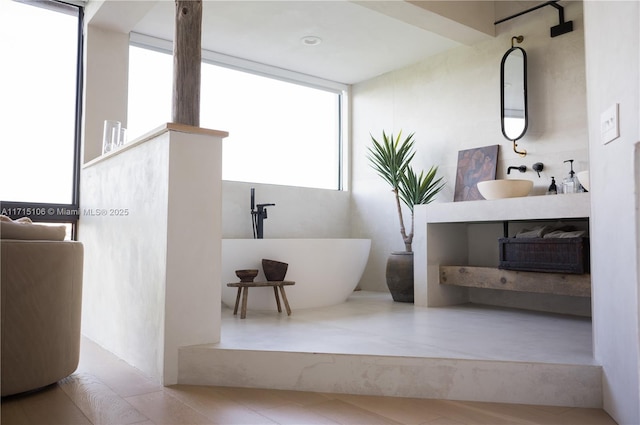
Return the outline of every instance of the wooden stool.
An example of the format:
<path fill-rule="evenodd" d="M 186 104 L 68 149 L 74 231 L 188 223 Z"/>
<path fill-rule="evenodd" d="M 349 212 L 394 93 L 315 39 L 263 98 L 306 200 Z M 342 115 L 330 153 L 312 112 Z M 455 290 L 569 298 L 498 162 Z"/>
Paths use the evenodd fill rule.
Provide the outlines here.
<path fill-rule="evenodd" d="M 241 282 L 227 283 L 227 287 L 237 287 L 238 289 L 234 311 L 235 316 L 237 312 L 240 299 L 242 293 L 241 319 L 246 318 L 246 311 L 248 295 L 248 288 L 253 287 L 273 287 L 275 297 L 277 305 L 278 312 L 282 312 L 279 295 L 278 294 L 278 288 L 279 288 L 288 315 L 291 315 L 291 310 L 285 293 L 284 286 L 290 285 L 294 285 L 295 281 L 260 281 L 256 282 Z"/>

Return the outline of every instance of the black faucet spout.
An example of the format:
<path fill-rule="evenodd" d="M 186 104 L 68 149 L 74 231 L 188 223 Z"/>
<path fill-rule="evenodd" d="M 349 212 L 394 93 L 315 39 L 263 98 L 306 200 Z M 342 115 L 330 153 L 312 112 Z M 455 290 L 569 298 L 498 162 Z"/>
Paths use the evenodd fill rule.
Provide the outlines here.
<path fill-rule="evenodd" d="M 507 170 L 507 174 L 511 174 L 510 173 L 512 169 L 516 169 L 522 173 L 526 172 L 527 168 L 525 165 L 520 165 L 522 166 L 509 166 Z"/>

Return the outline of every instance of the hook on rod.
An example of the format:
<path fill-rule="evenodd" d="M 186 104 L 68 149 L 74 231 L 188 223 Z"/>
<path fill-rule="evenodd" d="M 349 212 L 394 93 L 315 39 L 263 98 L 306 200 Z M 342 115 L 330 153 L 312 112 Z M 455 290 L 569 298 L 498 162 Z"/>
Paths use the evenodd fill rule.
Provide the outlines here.
<path fill-rule="evenodd" d="M 518 150 L 516 140 L 513 140 L 513 151 L 519 155 L 520 157 L 524 157 L 527 155 L 527 151 L 524 149 L 521 151 Z"/>
<path fill-rule="evenodd" d="M 512 49 L 514 46 L 514 41 L 518 42 L 516 43 L 521 43 L 524 39 L 525 38 L 521 35 L 517 36 L 513 36 L 511 39 L 511 43 Z"/>

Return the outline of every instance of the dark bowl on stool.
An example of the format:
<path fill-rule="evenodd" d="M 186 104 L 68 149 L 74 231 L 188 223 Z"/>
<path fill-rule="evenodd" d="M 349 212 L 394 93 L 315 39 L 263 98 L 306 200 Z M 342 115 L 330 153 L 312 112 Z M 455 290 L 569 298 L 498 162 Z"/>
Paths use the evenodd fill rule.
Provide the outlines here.
<path fill-rule="evenodd" d="M 240 278 L 241 283 L 242 282 L 253 282 L 254 278 L 256 277 L 258 273 L 258 269 L 243 269 L 241 270 L 236 270 L 235 273 L 238 278 Z"/>
<path fill-rule="evenodd" d="M 262 259 L 262 265 L 265 276 L 268 281 L 283 281 L 286 275 L 288 267 L 288 263 L 281 262 L 273 260 L 266 259 Z"/>

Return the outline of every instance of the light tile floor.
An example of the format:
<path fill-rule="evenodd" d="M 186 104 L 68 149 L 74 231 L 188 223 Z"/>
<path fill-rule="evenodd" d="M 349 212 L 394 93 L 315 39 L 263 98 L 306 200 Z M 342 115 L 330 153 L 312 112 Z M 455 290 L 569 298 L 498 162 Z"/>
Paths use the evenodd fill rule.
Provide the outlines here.
<path fill-rule="evenodd" d="M 83 339 L 80 366 L 71 376 L 41 391 L 3 399 L 1 406 L 1 424 L 8 425 L 137 424 L 142 425 L 165 424 L 427 424 L 433 425 L 488 424 L 616 424 L 602 409 L 591 409 L 434 400 L 223 387 L 205 387 L 182 385 L 162 387 L 88 339 Z M 410 305 L 394 303 L 380 294 L 362 292 L 354 294 L 347 304 L 326 309 L 294 311 L 291 317 L 273 312 L 250 312 L 245 320 L 234 317 L 231 310 L 223 310 L 223 345 L 247 345 L 247 336 L 273 331 L 279 335 L 276 341 L 265 338 L 252 342 L 266 349 L 342 350 L 385 353 L 394 352 L 404 355 L 440 355 L 464 357 L 538 359 L 557 362 L 571 361 L 592 362 L 590 321 L 586 319 L 471 306 L 442 309 L 419 309 Z"/>
<path fill-rule="evenodd" d="M 393 355 L 401 356 L 521 361 L 593 365 L 591 320 L 588 318 L 468 304 L 443 308 L 418 307 L 411 304 L 393 302 L 389 294 L 357 290 L 344 304 L 324 308 L 297 310 L 291 305 L 293 312 L 291 316 L 275 311 L 247 311 L 247 319 L 242 319 L 229 308 L 223 308 L 221 342 L 215 346 L 222 348 L 356 354 Z"/>

